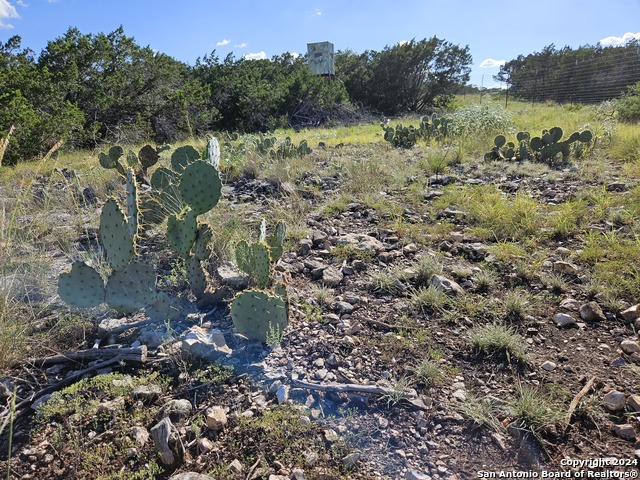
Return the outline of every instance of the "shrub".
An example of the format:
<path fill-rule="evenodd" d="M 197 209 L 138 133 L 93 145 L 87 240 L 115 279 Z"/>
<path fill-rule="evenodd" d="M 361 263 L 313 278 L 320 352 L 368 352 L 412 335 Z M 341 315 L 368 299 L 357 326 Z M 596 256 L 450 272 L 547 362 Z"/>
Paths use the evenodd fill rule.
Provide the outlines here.
<path fill-rule="evenodd" d="M 626 93 L 618 100 L 618 114 L 621 121 L 632 123 L 640 122 L 640 82 L 637 83 L 629 87 Z"/>

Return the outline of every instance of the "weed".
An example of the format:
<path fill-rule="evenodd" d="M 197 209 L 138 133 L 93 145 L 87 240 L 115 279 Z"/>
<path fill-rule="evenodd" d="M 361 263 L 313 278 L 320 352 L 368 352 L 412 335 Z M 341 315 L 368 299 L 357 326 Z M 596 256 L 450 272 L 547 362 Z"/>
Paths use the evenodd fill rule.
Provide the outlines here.
<path fill-rule="evenodd" d="M 446 372 L 442 365 L 434 359 L 429 358 L 425 358 L 412 369 L 413 375 L 417 382 L 426 386 L 436 386 L 442 384 L 442 383 L 446 377 Z"/>
<path fill-rule="evenodd" d="M 509 402 L 508 407 L 510 415 L 520 422 L 521 427 L 530 431 L 536 436 L 540 437 L 548 427 L 560 421 L 563 417 L 562 411 L 552 400 L 553 396 L 549 392 L 536 388 L 520 384 L 513 399 Z"/>
<path fill-rule="evenodd" d="M 300 306 L 301 310 L 306 321 L 315 322 L 322 322 L 322 308 L 317 305 L 313 305 L 307 302 L 302 302 Z"/>
<path fill-rule="evenodd" d="M 528 311 L 530 307 L 531 297 L 525 292 L 521 290 L 508 290 L 504 295 L 502 299 L 502 303 L 506 317 L 513 319 L 522 319 Z"/>
<path fill-rule="evenodd" d="M 348 243 L 336 245 L 332 250 L 331 253 L 333 257 L 341 261 L 347 260 L 348 261 L 359 260 L 369 264 L 373 259 L 373 254 L 371 251 L 363 249 L 356 245 Z"/>
<path fill-rule="evenodd" d="M 321 306 L 326 306 L 330 305 L 333 301 L 335 296 L 335 291 L 332 289 L 323 285 L 314 287 L 311 293 L 313 299 Z"/>
<path fill-rule="evenodd" d="M 381 399 L 385 401 L 387 405 L 387 407 L 391 407 L 395 405 L 405 396 L 407 392 L 413 385 L 413 381 L 407 377 L 403 376 L 391 384 L 391 388 L 381 395 Z"/>
<path fill-rule="evenodd" d="M 405 285 L 400 280 L 398 276 L 388 268 L 382 271 L 376 271 L 371 273 L 367 281 L 369 287 L 372 291 L 385 294 L 402 294 L 406 289 Z"/>
<path fill-rule="evenodd" d="M 443 268 L 440 255 L 428 253 L 423 255 L 415 262 L 410 266 L 415 272 L 415 282 L 419 285 L 428 285 L 432 276 L 442 274 Z"/>
<path fill-rule="evenodd" d="M 411 308 L 415 311 L 428 312 L 441 312 L 451 305 L 451 298 L 443 291 L 430 284 L 428 287 L 421 287 L 411 290 L 409 300 Z"/>
<path fill-rule="evenodd" d="M 476 291 L 480 293 L 487 293 L 493 288 L 496 283 L 496 276 L 493 272 L 486 270 L 481 270 L 475 274 L 473 278 L 475 286 Z"/>
<path fill-rule="evenodd" d="M 272 348 L 274 348 L 282 344 L 284 337 L 284 330 L 281 330 L 279 326 L 272 327 L 271 322 L 269 322 L 268 327 L 266 338 L 266 344 Z"/>
<path fill-rule="evenodd" d="M 479 427 L 486 426 L 497 431 L 502 431 L 505 429 L 499 419 L 501 412 L 501 408 L 493 400 L 486 398 L 480 398 L 468 392 L 466 401 L 457 403 L 456 408 L 475 425 Z"/>
<path fill-rule="evenodd" d="M 466 338 L 474 350 L 484 353 L 486 355 L 505 358 L 508 363 L 526 363 L 527 359 L 526 351 L 527 347 L 526 340 L 516 332 L 514 328 L 500 323 L 492 323 L 484 325 L 477 325 L 471 328 L 466 334 Z"/>

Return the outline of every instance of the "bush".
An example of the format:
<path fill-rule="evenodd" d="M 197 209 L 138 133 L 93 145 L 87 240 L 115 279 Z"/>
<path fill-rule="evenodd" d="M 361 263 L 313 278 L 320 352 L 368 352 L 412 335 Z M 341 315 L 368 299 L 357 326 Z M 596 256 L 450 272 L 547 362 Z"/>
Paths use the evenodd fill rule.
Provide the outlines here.
<path fill-rule="evenodd" d="M 618 100 L 618 111 L 619 119 L 624 122 L 635 123 L 640 122 L 640 82 L 639 82 L 628 88 L 627 92 Z"/>

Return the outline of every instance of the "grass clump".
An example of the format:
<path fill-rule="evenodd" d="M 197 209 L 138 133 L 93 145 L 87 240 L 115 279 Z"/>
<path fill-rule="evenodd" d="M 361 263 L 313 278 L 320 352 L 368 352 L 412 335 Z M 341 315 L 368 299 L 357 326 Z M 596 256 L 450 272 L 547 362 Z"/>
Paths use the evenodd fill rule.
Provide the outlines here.
<path fill-rule="evenodd" d="M 489 398 L 480 398 L 468 392 L 466 401 L 460 402 L 456 405 L 461 414 L 472 422 L 475 426 L 480 427 L 485 426 L 497 431 L 502 431 L 504 428 L 499 418 L 502 413 L 502 408 Z"/>
<path fill-rule="evenodd" d="M 424 313 L 433 312 L 443 312 L 447 307 L 451 305 L 451 298 L 443 291 L 430 284 L 428 287 L 420 287 L 417 289 L 413 289 L 409 296 L 410 307 L 415 311 L 419 311 Z"/>
<path fill-rule="evenodd" d="M 504 358 L 510 363 L 527 363 L 527 358 L 526 349 L 527 345 L 524 337 L 517 333 L 513 327 L 494 322 L 486 325 L 477 325 L 471 328 L 466 334 L 466 338 L 473 349 L 486 355 L 500 358 Z"/>
<path fill-rule="evenodd" d="M 553 400 L 553 395 L 539 389 L 531 387 L 527 385 L 519 385 L 515 395 L 508 405 L 509 414 L 517 420 L 522 428 L 530 431 L 535 435 L 539 437 L 551 426 L 560 421 L 563 417 L 562 410 L 557 406 Z"/>

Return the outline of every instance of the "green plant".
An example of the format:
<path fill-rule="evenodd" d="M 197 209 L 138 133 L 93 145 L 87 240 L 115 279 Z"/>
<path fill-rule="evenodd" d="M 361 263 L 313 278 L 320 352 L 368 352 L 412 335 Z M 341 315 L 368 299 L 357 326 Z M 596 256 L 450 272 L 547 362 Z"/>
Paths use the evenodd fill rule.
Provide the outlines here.
<path fill-rule="evenodd" d="M 411 125 L 407 127 L 400 123 L 395 128 L 387 126 L 384 124 L 380 124 L 384 131 L 384 139 L 395 147 L 399 148 L 408 149 L 412 148 L 417 142 L 421 136 L 421 131 Z"/>
<path fill-rule="evenodd" d="M 405 285 L 400 280 L 397 274 L 388 268 L 382 271 L 375 271 L 369 274 L 367 282 L 371 290 L 378 293 L 391 294 L 402 294 L 406 289 Z"/>
<path fill-rule="evenodd" d="M 486 426 L 498 432 L 503 431 L 504 427 L 500 421 L 501 409 L 494 400 L 486 398 L 480 398 L 473 394 L 467 393 L 467 397 L 465 401 L 456 403 L 456 408 L 466 417 L 479 427 Z"/>
<path fill-rule="evenodd" d="M 530 431 L 539 438 L 543 434 L 546 428 L 558 422 L 564 417 L 563 412 L 552 400 L 553 396 L 549 392 L 543 391 L 539 388 L 534 388 L 527 385 L 519 384 L 514 397 L 508 404 L 509 413 L 519 421 L 520 427 Z"/>
<path fill-rule="evenodd" d="M 451 137 L 455 134 L 455 122 L 445 117 L 439 117 L 435 114 L 422 117 L 420 124 L 420 136 L 425 139 L 428 144 L 432 140 L 439 142 L 441 142 Z"/>
<path fill-rule="evenodd" d="M 618 100 L 616 105 L 619 119 L 624 122 L 633 123 L 640 121 L 640 82 L 638 82 L 628 88 L 626 93 Z"/>
<path fill-rule="evenodd" d="M 236 295 L 230 304 L 230 312 L 235 328 L 249 338 L 266 342 L 272 336 L 272 332 L 277 331 L 279 336 L 283 335 L 288 319 L 288 315 L 286 286 L 281 283 L 272 281 L 272 266 L 282 255 L 286 228 L 286 224 L 282 221 L 277 224 L 273 235 L 266 236 L 266 222 L 262 219 L 258 242 L 250 243 L 243 240 L 236 245 L 236 261 L 239 268 L 249 275 L 251 283 L 258 288 L 245 291 Z"/>
<path fill-rule="evenodd" d="M 527 346 L 526 340 L 516 332 L 514 328 L 500 323 L 491 323 L 483 325 L 475 325 L 467 331 L 465 336 L 472 348 L 487 355 L 505 358 L 510 363 L 525 363 L 527 360 L 526 350 Z"/>
<path fill-rule="evenodd" d="M 382 395 L 381 393 L 381 399 L 387 403 L 387 407 L 391 407 L 395 405 L 404 398 L 406 394 L 408 389 L 412 388 L 413 382 L 409 377 L 404 376 L 396 380 L 392 383 L 391 388 L 386 390 Z"/>
<path fill-rule="evenodd" d="M 436 386 L 442 384 L 442 383 L 446 377 L 446 371 L 437 359 L 425 358 L 418 363 L 412 370 L 413 375 L 417 382 L 427 386 Z"/>
<path fill-rule="evenodd" d="M 427 312 L 443 312 L 447 307 L 451 305 L 451 298 L 443 290 L 439 289 L 432 285 L 427 286 L 429 287 L 420 287 L 411 291 L 409 299 L 411 308 L 416 311 Z"/>
<path fill-rule="evenodd" d="M 534 160 L 552 164 L 557 156 L 561 154 L 564 161 L 572 155 L 578 158 L 588 148 L 592 145 L 593 135 L 589 129 L 581 132 L 575 132 L 562 142 L 563 130 L 559 127 L 554 127 L 548 130 L 543 130 L 541 136 L 532 138 L 528 132 L 519 132 L 516 136 L 517 144 L 507 141 L 504 135 L 497 135 L 494 140 L 494 146 L 491 151 L 485 154 L 484 159 L 488 161 L 495 160 Z"/>
<path fill-rule="evenodd" d="M 411 265 L 411 269 L 415 271 L 415 283 L 418 285 L 428 285 L 432 276 L 441 274 L 443 270 L 442 259 L 439 254 L 426 253 L 421 256 Z"/>

